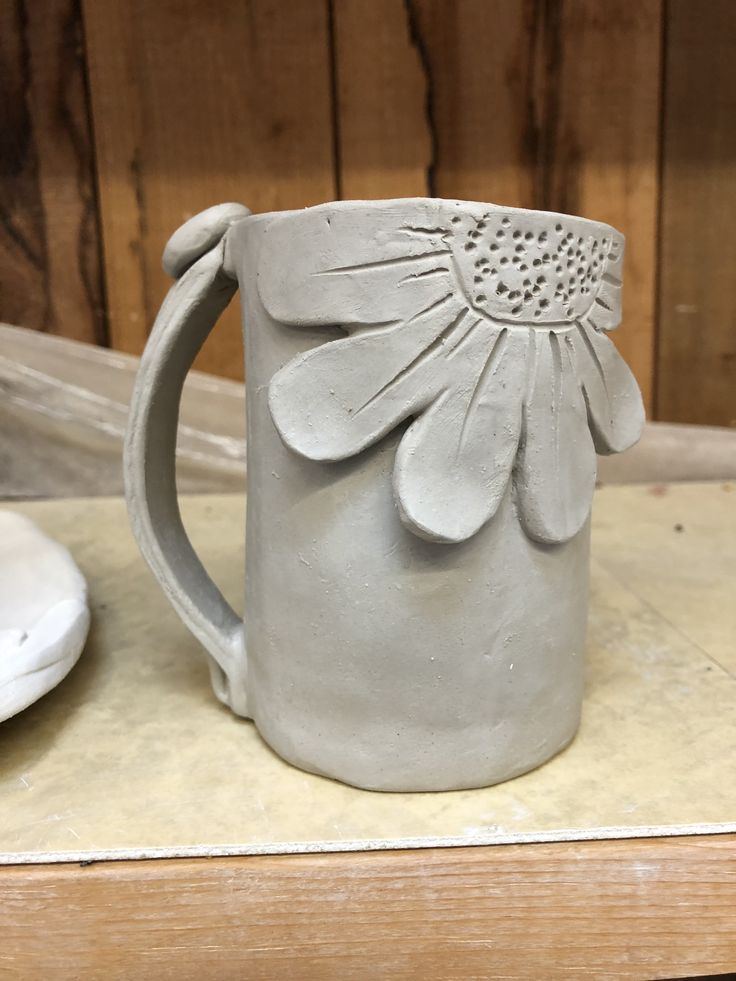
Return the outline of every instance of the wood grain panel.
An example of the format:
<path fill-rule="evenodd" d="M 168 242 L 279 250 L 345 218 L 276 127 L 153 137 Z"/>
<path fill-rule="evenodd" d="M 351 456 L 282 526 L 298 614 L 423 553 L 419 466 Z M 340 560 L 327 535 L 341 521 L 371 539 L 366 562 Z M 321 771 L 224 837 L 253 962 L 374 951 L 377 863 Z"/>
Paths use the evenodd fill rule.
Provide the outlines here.
<path fill-rule="evenodd" d="M 568 981 L 571 977 L 647 979 L 722 973 L 736 968 L 736 835 L 343 854 L 105 863 L 88 866 L 10 867 L 0 872 L 3 907 L 3 943 L 0 955 L 3 978 L 106 979 L 150 977 L 165 981 L 293 978 L 318 981 L 358 979 L 522 979 Z"/>
<path fill-rule="evenodd" d="M 344 197 L 426 194 L 480 200 L 495 200 L 519 206 L 531 206 L 533 184 L 524 126 L 530 71 L 527 30 L 534 22 L 528 3 L 509 4 L 499 0 L 464 0 L 455 4 L 430 0 L 339 0 L 335 5 L 341 185 Z"/>
<path fill-rule="evenodd" d="M 652 402 L 659 132 L 661 0 L 622 5 L 611 0 L 552 0 L 509 3 L 504 0 L 377 0 L 346 0 L 335 5 L 341 180 L 345 196 L 421 193 L 583 214 L 614 224 L 628 235 L 625 323 L 614 337 L 637 375 L 648 404 Z"/>
<path fill-rule="evenodd" d="M 422 56 L 412 39 L 410 18 L 404 0 L 332 0 L 334 57 L 340 196 L 347 199 L 423 196 L 429 193 L 433 155 L 431 123 L 427 116 L 428 109 Z"/>
<path fill-rule="evenodd" d="M 671 0 L 668 5 L 661 245 L 661 277 L 657 401 L 658 418 L 674 421 L 736 426 L 736 165 L 736 5 L 730 0 L 714 0 L 698 5 L 683 0 Z"/>
<path fill-rule="evenodd" d="M 639 0 L 635 3 L 622 3 L 612 0 L 565 0 L 546 4 L 547 16 L 543 57 L 539 69 L 538 88 L 545 107 L 538 114 L 544 120 L 537 133 L 537 206 L 550 210 L 580 214 L 608 222 L 626 234 L 624 313 L 623 325 L 611 335 L 637 377 L 649 413 L 652 407 L 655 337 L 656 253 L 658 210 L 658 164 L 660 129 L 662 0 Z"/>
<path fill-rule="evenodd" d="M 292 0 L 287 5 L 269 0 L 226 0 L 212 5 L 193 0 L 105 0 L 83 0 L 97 156 L 112 346 L 136 353 L 141 351 L 152 320 L 169 284 L 160 267 L 160 255 L 167 238 L 182 221 L 211 204 L 230 200 L 241 201 L 256 211 L 298 207 L 335 198 L 331 112 L 330 65 L 326 0 Z M 237 377 L 243 374 L 238 316 L 234 304 L 197 361 L 199 368 Z"/>
<path fill-rule="evenodd" d="M 448 4 L 430 0 L 407 0 L 406 5 L 414 43 L 422 54 L 428 93 L 428 108 L 435 149 L 432 189 L 437 196 L 504 203 L 521 207 L 533 207 L 533 158 L 529 142 L 528 119 L 542 6 L 532 2 L 507 3 L 503 0 L 466 0 Z"/>
<path fill-rule="evenodd" d="M 76 0 L 47 0 L 42 4 L 18 0 L 0 5 L 0 245 L 0 319 L 86 341 L 102 343 L 106 339 L 94 183 L 92 146 L 86 90 L 80 14 Z"/>

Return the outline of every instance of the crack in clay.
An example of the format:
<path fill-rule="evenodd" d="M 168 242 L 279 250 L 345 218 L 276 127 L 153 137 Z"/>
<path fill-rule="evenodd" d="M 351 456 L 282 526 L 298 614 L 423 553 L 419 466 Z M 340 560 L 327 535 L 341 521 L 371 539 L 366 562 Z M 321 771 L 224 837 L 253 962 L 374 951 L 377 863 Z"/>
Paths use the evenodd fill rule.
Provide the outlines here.
<path fill-rule="evenodd" d="M 450 271 L 448 267 L 438 267 L 433 269 L 417 273 L 410 273 L 399 281 L 397 285 L 399 286 L 422 279 L 430 278 L 434 276 L 449 274 Z"/>
<path fill-rule="evenodd" d="M 436 228 L 416 226 L 401 226 L 401 231 L 431 236 L 446 235 L 450 233 L 450 229 L 443 227 L 436 227 Z"/>

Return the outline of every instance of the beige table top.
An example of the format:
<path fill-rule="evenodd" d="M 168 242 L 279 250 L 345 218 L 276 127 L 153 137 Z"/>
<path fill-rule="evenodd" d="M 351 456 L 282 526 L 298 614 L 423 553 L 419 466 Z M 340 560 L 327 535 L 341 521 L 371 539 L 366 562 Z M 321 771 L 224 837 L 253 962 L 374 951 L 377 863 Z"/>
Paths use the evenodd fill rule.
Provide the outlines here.
<path fill-rule="evenodd" d="M 489 789 L 439 794 L 380 794 L 357 790 L 289 767 L 264 746 L 251 723 L 237 720 L 214 700 L 199 647 L 174 616 L 136 552 L 119 499 L 13 504 L 71 548 L 90 583 L 94 626 L 86 649 L 74 672 L 53 692 L 19 716 L 0 725 L 0 862 L 15 862 L 335 850 L 640 836 L 736 830 L 736 484 L 692 484 L 654 487 L 609 487 L 596 492 L 587 686 L 582 729 L 569 749 L 539 770 Z M 183 510 L 192 538 L 222 589 L 237 606 L 242 587 L 243 498 L 220 496 L 184 499 Z"/>

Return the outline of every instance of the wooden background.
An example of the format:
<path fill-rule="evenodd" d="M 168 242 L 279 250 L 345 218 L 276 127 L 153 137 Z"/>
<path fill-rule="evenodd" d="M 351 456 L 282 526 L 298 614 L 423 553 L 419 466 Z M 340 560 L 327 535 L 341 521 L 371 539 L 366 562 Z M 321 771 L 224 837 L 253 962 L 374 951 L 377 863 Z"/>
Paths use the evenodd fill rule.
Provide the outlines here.
<path fill-rule="evenodd" d="M 624 321 L 615 338 L 642 385 L 650 415 L 668 420 L 736 426 L 736 2 L 731 0 L 343 0 L 4 0 L 0 10 L 0 319 L 139 353 L 168 283 L 159 265 L 168 235 L 188 216 L 214 203 L 238 199 L 256 211 L 303 206 L 337 198 L 440 195 L 578 213 L 610 222 L 628 236 Z M 237 377 L 242 373 L 237 313 L 232 309 L 214 333 L 199 361 L 204 369 Z"/>

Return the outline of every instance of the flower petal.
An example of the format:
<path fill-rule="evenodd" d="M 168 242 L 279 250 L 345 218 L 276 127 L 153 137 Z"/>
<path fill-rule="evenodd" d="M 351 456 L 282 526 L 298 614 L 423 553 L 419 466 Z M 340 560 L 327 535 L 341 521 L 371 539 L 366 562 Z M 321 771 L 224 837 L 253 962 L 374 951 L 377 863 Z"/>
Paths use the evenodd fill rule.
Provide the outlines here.
<path fill-rule="evenodd" d="M 446 295 L 405 323 L 372 330 L 321 345 L 292 360 L 272 378 L 269 391 L 269 405 L 273 420 L 285 444 L 302 455 L 315 460 L 340 460 L 357 453 L 383 436 L 404 419 L 428 405 L 447 383 L 445 354 L 468 330 L 467 308 L 453 295 Z"/>
<path fill-rule="evenodd" d="M 530 537 L 547 544 L 565 542 L 581 529 L 589 515 L 596 474 L 595 452 L 589 429 L 585 403 L 575 374 L 568 347 L 558 334 L 535 332 L 536 362 L 533 381 L 524 406 L 524 432 L 517 466 L 516 483 L 523 526 Z"/>
<path fill-rule="evenodd" d="M 493 516 L 507 487 L 517 449 L 521 426 L 521 409 L 526 377 L 526 356 L 529 340 L 527 331 L 501 329 L 481 320 L 456 351 L 462 366 L 454 384 L 408 429 L 398 448 L 394 473 L 394 486 L 402 522 L 423 538 L 441 542 L 460 542 L 472 536 Z"/>
<path fill-rule="evenodd" d="M 320 206 L 274 219 L 264 231 L 258 270 L 258 287 L 261 300 L 271 316 L 284 323 L 315 326 L 331 324 L 352 325 L 385 323 L 405 319 L 443 296 L 453 287 L 449 224 L 445 227 L 440 203 L 429 200 L 412 204 L 412 220 L 407 220 L 406 202 L 339 203 Z"/>
<path fill-rule="evenodd" d="M 605 259 L 604 271 L 597 288 L 594 299 L 583 319 L 592 329 L 610 331 L 618 327 L 621 321 L 621 300 L 624 247 L 624 237 L 612 231 L 612 236 Z"/>
<path fill-rule="evenodd" d="M 574 350 L 578 376 L 586 401 L 589 421 L 596 449 L 599 454 L 609 454 L 623 451 L 636 443 L 641 435 L 645 419 L 644 408 L 640 391 L 633 374 L 608 337 L 586 325 L 580 325 L 578 330 L 567 335 L 567 341 Z"/>

